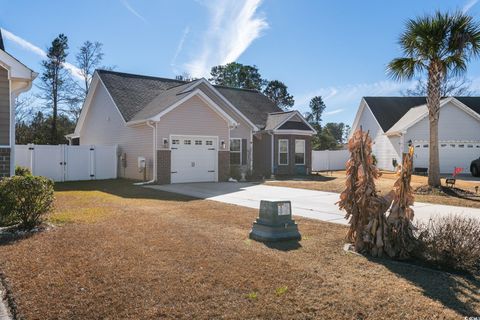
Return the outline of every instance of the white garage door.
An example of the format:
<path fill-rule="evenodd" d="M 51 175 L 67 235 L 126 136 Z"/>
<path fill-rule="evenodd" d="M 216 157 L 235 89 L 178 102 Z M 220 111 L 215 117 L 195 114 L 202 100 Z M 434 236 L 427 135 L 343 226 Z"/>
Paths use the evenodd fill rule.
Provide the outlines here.
<path fill-rule="evenodd" d="M 204 182 L 218 181 L 217 177 L 218 137 L 190 136 L 172 136 L 170 144 L 171 146 L 171 183 Z"/>
<path fill-rule="evenodd" d="M 452 174 L 455 167 L 459 168 L 463 168 L 463 173 L 469 173 L 471 161 L 480 157 L 480 142 L 473 143 L 471 142 L 443 142 L 441 141 L 439 145 L 440 167 L 440 173 Z M 429 161 L 429 142 L 414 141 L 415 150 L 414 163 L 414 167 L 420 167 L 427 168 Z"/>

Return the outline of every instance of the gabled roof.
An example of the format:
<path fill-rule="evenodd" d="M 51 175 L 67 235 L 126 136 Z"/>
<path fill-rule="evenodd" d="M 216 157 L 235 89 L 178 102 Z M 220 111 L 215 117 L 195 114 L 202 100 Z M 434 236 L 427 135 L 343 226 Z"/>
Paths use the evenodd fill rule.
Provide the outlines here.
<path fill-rule="evenodd" d="M 125 121 L 137 121 L 148 118 L 161 111 L 162 108 L 174 103 L 190 92 L 189 88 L 193 83 L 178 80 L 148 76 L 139 75 L 103 70 L 97 70 L 101 79 L 118 108 Z M 249 120 L 260 128 L 264 128 L 267 120 L 268 113 L 282 111 L 273 102 L 260 92 L 253 90 L 240 89 L 221 86 L 214 86 L 221 95 L 222 95 L 234 106 Z"/>
<path fill-rule="evenodd" d="M 125 121 L 129 121 L 150 102 L 161 93 L 168 89 L 185 83 L 186 82 L 176 80 L 147 76 L 124 73 L 104 70 L 97 70 L 102 81 L 109 92 Z"/>
<path fill-rule="evenodd" d="M 285 122 L 292 116 L 293 112 L 294 111 L 291 111 L 287 112 L 280 112 L 272 113 L 268 114 L 267 122 L 266 123 L 265 130 L 273 130 L 277 128 L 281 124 Z"/>
<path fill-rule="evenodd" d="M 426 103 L 426 97 L 364 97 L 364 99 L 370 108 L 370 109 L 380 125 L 384 132 L 386 132 L 412 108 L 416 106 L 422 105 Z"/>
<path fill-rule="evenodd" d="M 363 97 L 384 132 L 393 131 L 391 127 L 399 128 L 403 126 L 410 118 L 421 115 L 424 109 L 420 108 L 413 110 L 410 113 L 409 111 L 414 108 L 426 105 L 426 97 Z M 456 97 L 458 96 L 452 98 L 454 98 L 479 115 L 480 115 L 480 97 Z M 401 124 L 396 125 L 407 113 L 409 112 L 408 118 L 403 119 Z M 448 98 L 444 98 L 443 101 Z"/>

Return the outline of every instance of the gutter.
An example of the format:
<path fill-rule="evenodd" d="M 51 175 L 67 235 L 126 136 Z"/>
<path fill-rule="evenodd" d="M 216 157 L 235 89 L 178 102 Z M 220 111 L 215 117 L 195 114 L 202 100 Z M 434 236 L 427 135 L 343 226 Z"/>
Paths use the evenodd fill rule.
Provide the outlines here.
<path fill-rule="evenodd" d="M 136 183 L 132 184 L 138 186 L 152 184 L 156 182 L 157 168 L 157 156 L 156 152 L 157 146 L 157 122 L 150 121 L 146 121 L 147 126 L 151 127 L 153 132 L 153 172 L 152 179 L 149 181 Z M 155 123 L 155 125 L 152 124 Z"/>

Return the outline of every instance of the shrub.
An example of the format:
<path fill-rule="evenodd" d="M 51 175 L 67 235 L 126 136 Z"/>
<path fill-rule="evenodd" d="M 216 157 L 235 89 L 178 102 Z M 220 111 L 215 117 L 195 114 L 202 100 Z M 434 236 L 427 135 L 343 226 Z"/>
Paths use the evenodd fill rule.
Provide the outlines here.
<path fill-rule="evenodd" d="M 18 176 L 27 176 L 32 175 L 32 174 L 29 168 L 18 166 L 16 166 L 15 169 L 15 175 Z"/>
<path fill-rule="evenodd" d="M 43 222 L 46 215 L 53 207 L 54 196 L 53 181 L 43 177 L 30 176 L 16 176 L 4 179 L 0 183 L 0 216 L 10 224 L 18 224 L 19 228 L 29 230 L 39 225 Z"/>
<path fill-rule="evenodd" d="M 444 217 L 431 219 L 429 223 L 419 226 L 420 255 L 426 262 L 430 263 L 442 268 L 453 269 L 464 271 L 477 271 L 480 267 L 480 243 L 479 239 L 480 231 L 480 220 L 454 215 Z"/>

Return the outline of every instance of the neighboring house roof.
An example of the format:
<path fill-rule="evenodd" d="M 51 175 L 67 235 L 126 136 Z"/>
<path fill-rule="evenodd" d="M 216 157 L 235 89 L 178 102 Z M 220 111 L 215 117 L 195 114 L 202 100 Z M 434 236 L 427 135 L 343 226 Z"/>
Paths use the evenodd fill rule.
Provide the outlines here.
<path fill-rule="evenodd" d="M 0 28 L 0 49 L 4 51 L 5 51 L 5 49 L 2 35 L 1 30 Z"/>
<path fill-rule="evenodd" d="M 426 108 L 426 97 L 363 97 L 384 132 L 391 131 L 389 132 L 399 131 L 405 127 L 409 123 L 413 122 L 415 117 L 422 116 L 425 112 Z M 452 97 L 454 98 L 476 113 L 480 115 L 480 97 Z"/>
<path fill-rule="evenodd" d="M 102 70 L 98 70 L 99 76 L 112 97 L 120 112 L 126 122 L 133 121 L 138 121 L 147 119 L 161 112 L 169 106 L 180 100 L 191 92 L 187 88 L 193 83 L 178 80 L 132 74 Z M 249 120 L 260 128 L 265 127 L 268 115 L 268 113 L 282 111 L 270 99 L 258 91 L 252 90 L 232 88 L 221 86 L 214 86 L 217 90 Z"/>

